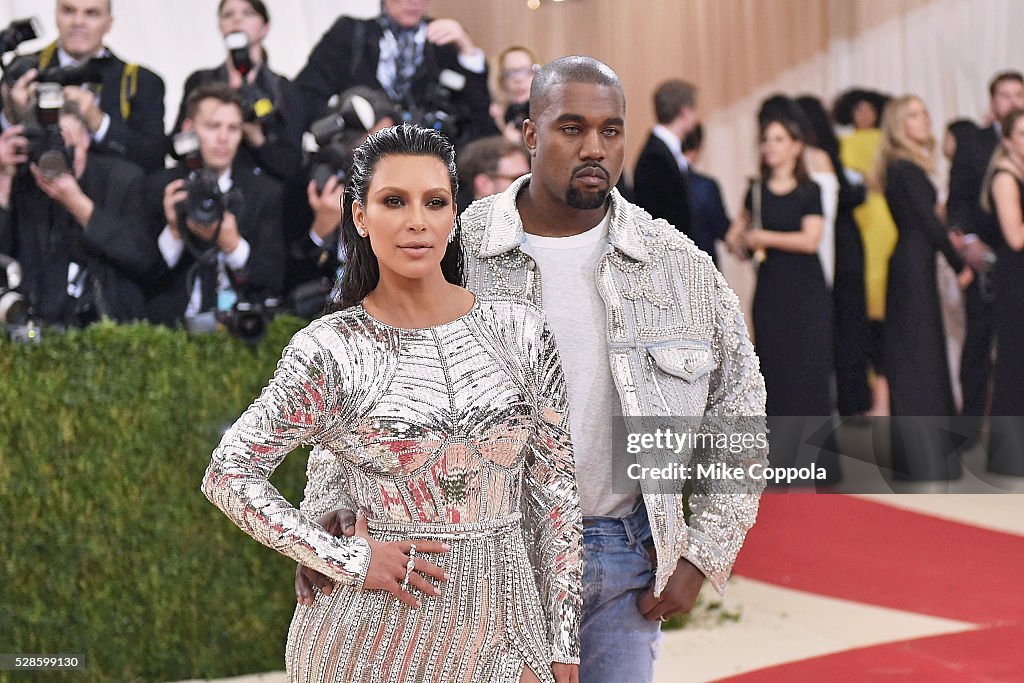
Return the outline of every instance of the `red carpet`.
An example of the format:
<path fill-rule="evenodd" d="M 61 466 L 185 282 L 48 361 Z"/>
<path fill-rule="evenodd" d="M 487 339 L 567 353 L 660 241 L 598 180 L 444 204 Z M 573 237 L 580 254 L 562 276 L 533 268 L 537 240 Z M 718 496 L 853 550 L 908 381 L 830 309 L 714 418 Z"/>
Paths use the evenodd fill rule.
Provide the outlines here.
<path fill-rule="evenodd" d="M 968 681 L 1024 681 L 1024 537 L 974 527 L 846 496 L 779 494 L 764 496 L 758 522 L 748 537 L 735 569 L 738 575 L 810 593 L 979 624 L 979 631 L 898 642 L 858 649 L 764 669 L 721 680 L 750 682 L 818 680 L 841 681 L 887 680 Z"/>

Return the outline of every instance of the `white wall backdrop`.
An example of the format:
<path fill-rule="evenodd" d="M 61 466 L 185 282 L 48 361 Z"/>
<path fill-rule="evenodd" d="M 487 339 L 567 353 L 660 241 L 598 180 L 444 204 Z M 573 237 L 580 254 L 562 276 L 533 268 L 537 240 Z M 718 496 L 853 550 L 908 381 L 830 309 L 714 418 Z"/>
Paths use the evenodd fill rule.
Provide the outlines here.
<path fill-rule="evenodd" d="M 173 0 L 169 2 L 157 2 L 153 0 L 113 0 L 114 26 L 106 41 L 108 46 L 124 60 L 138 62 L 162 76 L 166 86 L 166 121 L 169 129 L 177 113 L 185 78 L 194 70 L 217 65 L 224 60 L 225 52 L 217 26 L 216 11 L 218 0 Z M 271 67 L 279 73 L 292 78 L 302 68 L 311 49 L 339 15 L 346 14 L 359 17 L 373 17 L 379 12 L 380 0 L 265 0 L 271 19 L 271 30 L 265 43 Z M 30 52 L 55 39 L 54 0 L 0 0 L 0 26 L 6 26 L 11 20 L 35 15 L 44 26 L 44 38 L 23 45 L 22 51 Z"/>

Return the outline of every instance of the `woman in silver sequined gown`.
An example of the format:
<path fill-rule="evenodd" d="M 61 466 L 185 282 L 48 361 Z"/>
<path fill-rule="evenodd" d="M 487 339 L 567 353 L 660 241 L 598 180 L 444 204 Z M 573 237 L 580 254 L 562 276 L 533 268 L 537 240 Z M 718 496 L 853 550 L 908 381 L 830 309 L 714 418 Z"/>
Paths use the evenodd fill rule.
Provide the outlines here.
<path fill-rule="evenodd" d="M 358 149 L 345 200 L 356 209 L 342 224 L 350 256 L 341 300 L 361 302 L 316 320 L 288 343 L 271 383 L 221 440 L 203 481 L 203 492 L 247 533 L 266 545 L 331 578 L 337 586 L 329 595 L 318 591 L 312 605 L 298 605 L 288 633 L 286 664 L 291 681 L 440 681 L 494 683 L 576 681 L 582 570 L 582 529 L 570 441 L 564 380 L 553 340 L 538 309 L 527 303 L 477 299 L 448 283 L 461 277 L 457 247 L 443 248 L 454 218 L 433 195 L 455 196 L 454 158 L 447 141 L 432 132 L 404 125 L 376 133 Z M 317 524 L 314 509 L 295 510 L 266 479 L 299 443 L 314 444 L 311 461 L 331 469 L 331 477 L 312 478 L 306 492 L 364 512 L 356 536 L 337 539 Z M 410 282 L 448 298 L 420 299 L 442 319 L 425 326 L 396 324 L 410 310 L 394 305 Z M 375 255 L 380 275 L 368 292 L 355 261 Z M 432 174 L 448 178 L 450 194 L 423 180 Z M 389 181 L 385 194 L 375 194 L 382 177 Z"/>

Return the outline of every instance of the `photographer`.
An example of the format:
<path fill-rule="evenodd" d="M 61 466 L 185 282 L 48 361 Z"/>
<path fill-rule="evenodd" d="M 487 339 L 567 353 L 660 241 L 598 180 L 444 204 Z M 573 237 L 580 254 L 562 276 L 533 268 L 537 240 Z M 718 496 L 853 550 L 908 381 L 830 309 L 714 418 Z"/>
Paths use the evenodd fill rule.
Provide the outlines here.
<path fill-rule="evenodd" d="M 23 122 L 31 106 L 32 93 L 38 81 L 46 78 L 61 80 L 68 70 L 90 60 L 97 60 L 98 81 L 92 89 L 83 85 L 65 85 L 63 97 L 77 105 L 87 125 L 96 151 L 110 152 L 140 165 L 147 173 L 163 168 L 165 147 L 164 126 L 164 85 L 159 76 L 137 64 L 126 64 L 101 43 L 113 24 L 110 0 L 57 0 L 56 19 L 59 38 L 36 55 L 20 57 L 9 66 L 9 73 L 17 77 L 14 82 L 4 81 L 2 86 L 3 116 L 0 122 L 4 128 Z"/>
<path fill-rule="evenodd" d="M 281 220 L 282 189 L 276 181 L 237 164 L 237 155 L 243 136 L 243 105 L 239 95 L 226 84 L 212 83 L 198 87 L 187 99 L 183 131 L 194 131 L 199 147 L 189 162 L 150 177 L 146 205 L 152 240 L 158 247 L 163 261 L 151 289 L 148 303 L 150 321 L 168 325 L 231 310 L 236 301 L 259 301 L 279 294 L 282 286 L 284 253 Z M 190 169 L 191 162 L 196 160 L 202 169 Z"/>
<path fill-rule="evenodd" d="M 288 235 L 290 245 L 287 282 L 287 289 L 292 292 L 293 308 L 302 316 L 316 306 L 310 299 L 317 291 L 326 298 L 336 278 L 345 253 L 339 239 L 342 216 L 342 198 L 354 150 L 372 133 L 395 124 L 398 115 L 392 102 L 383 92 L 364 86 L 355 86 L 338 95 L 328 115 L 313 123 L 309 134 L 310 142 L 315 144 L 316 151 L 309 150 L 308 166 L 309 178 L 305 191 L 306 205 L 295 211 L 295 230 Z M 308 306 L 298 300 L 309 301 Z"/>
<path fill-rule="evenodd" d="M 304 101 L 307 125 L 325 114 L 328 98 L 354 85 L 382 88 L 409 116 L 411 122 L 429 127 L 448 118 L 443 131 L 462 143 L 497 132 L 489 113 L 490 95 L 488 90 L 486 61 L 482 50 L 476 47 L 461 25 L 454 19 L 429 19 L 425 17 L 426 0 L 383 0 L 381 16 L 366 21 L 342 16 L 323 36 L 296 80 Z"/>
<path fill-rule="evenodd" d="M 171 135 L 179 133 L 186 116 L 185 103 L 189 94 L 202 85 L 213 82 L 226 83 L 241 94 L 245 107 L 244 138 L 238 157 L 238 162 L 248 168 L 260 167 L 283 182 L 298 180 L 301 166 L 302 115 L 297 109 L 298 98 L 292 95 L 294 89 L 288 80 L 272 71 L 267 64 L 263 42 L 270 29 L 269 13 L 263 0 L 221 0 L 218 6 L 219 29 L 228 49 L 227 59 L 218 67 L 192 72 L 184 86 L 182 103 Z"/>
<path fill-rule="evenodd" d="M 144 318 L 144 301 L 140 282 L 156 257 L 141 226 L 143 174 L 137 166 L 111 156 L 92 153 L 88 126 L 76 105 L 67 101 L 59 111 L 58 123 L 49 125 L 42 138 L 18 124 L 0 134 L 0 250 L 20 262 L 24 276 L 20 291 L 27 300 L 38 323 L 78 328 L 105 317 L 118 321 Z"/>

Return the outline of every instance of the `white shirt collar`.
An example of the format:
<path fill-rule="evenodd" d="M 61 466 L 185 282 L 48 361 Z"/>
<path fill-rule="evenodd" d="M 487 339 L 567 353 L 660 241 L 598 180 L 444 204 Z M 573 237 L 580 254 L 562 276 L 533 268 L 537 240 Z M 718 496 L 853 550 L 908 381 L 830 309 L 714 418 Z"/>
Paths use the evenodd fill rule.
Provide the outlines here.
<path fill-rule="evenodd" d="M 58 48 L 57 53 L 58 62 L 61 67 L 64 68 L 71 66 L 76 66 L 81 63 L 81 60 L 76 59 L 61 48 Z M 109 52 L 106 47 L 101 47 L 99 51 L 93 56 L 97 58 L 108 56 Z"/>
<path fill-rule="evenodd" d="M 230 167 L 218 177 L 218 185 L 221 192 L 226 193 L 231 190 L 233 183 L 231 169 Z"/>
<path fill-rule="evenodd" d="M 681 139 L 665 126 L 661 124 L 656 124 L 651 132 L 666 144 L 676 160 L 680 170 L 688 170 L 689 163 L 681 149 Z"/>

